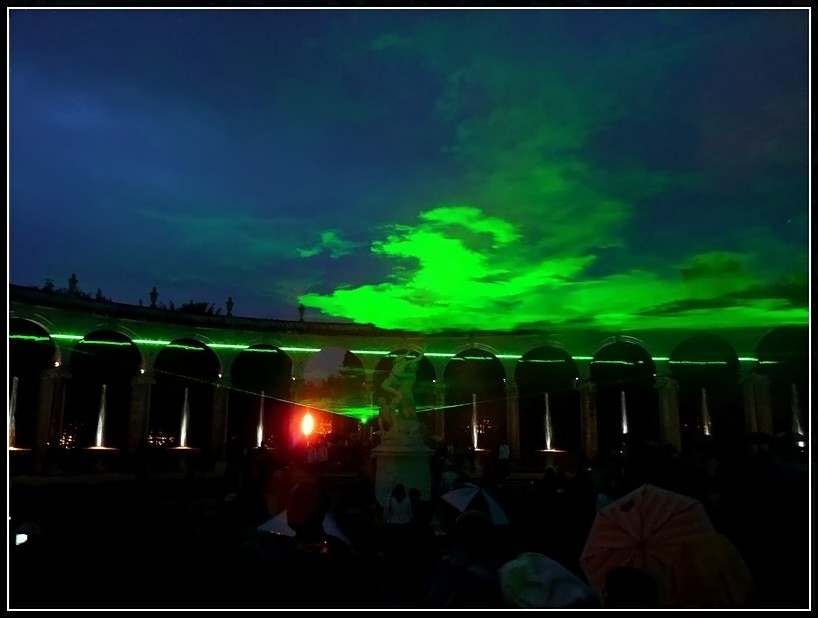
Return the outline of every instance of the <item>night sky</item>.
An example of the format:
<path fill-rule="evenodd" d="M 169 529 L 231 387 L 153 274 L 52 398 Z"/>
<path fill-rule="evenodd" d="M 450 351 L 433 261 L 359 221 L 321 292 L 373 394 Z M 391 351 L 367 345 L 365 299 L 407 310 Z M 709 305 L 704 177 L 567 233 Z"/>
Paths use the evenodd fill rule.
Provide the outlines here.
<path fill-rule="evenodd" d="M 9 281 L 39 287 L 49 278 L 62 288 L 75 272 L 82 291 L 125 303 L 147 303 L 155 285 L 160 303 L 206 301 L 221 309 L 232 295 L 234 315 L 297 320 L 299 303 L 306 305 L 306 320 L 350 321 L 417 330 L 534 327 L 624 329 L 772 326 L 808 323 L 809 221 L 808 10 L 737 10 L 15 10 L 10 10 Z"/>

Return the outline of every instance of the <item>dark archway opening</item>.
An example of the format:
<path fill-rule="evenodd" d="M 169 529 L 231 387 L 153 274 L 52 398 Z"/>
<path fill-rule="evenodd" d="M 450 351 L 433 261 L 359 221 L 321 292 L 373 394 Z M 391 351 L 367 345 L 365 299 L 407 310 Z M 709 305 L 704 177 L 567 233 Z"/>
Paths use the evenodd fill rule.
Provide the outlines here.
<path fill-rule="evenodd" d="M 624 439 L 634 442 L 659 441 L 659 409 L 658 396 L 655 387 L 655 369 L 653 360 L 645 349 L 638 344 L 627 341 L 618 341 L 602 347 L 594 357 L 590 367 L 591 380 L 596 384 L 597 430 L 599 456 L 604 458 L 619 452 Z"/>

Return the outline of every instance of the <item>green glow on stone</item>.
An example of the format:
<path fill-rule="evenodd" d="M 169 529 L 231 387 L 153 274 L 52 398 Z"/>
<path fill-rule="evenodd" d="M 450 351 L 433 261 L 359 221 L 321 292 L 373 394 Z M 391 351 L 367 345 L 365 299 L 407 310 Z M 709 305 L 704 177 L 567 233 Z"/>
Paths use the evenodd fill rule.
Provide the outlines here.
<path fill-rule="evenodd" d="M 350 350 L 351 353 L 359 355 L 374 355 L 385 356 L 390 355 L 390 351 L 374 350 Z"/>
<path fill-rule="evenodd" d="M 622 360 L 614 360 L 602 359 L 600 360 L 593 360 L 592 363 L 595 364 L 606 364 L 629 365 L 641 365 L 645 363 L 641 360 L 634 362 Z"/>
<path fill-rule="evenodd" d="M 669 364 L 692 365 L 728 365 L 727 361 L 689 361 L 685 360 L 679 361 L 671 360 Z"/>
<path fill-rule="evenodd" d="M 9 339 L 15 339 L 31 341 L 50 341 L 49 337 L 36 336 L 30 335 L 9 335 Z"/>
<path fill-rule="evenodd" d="M 292 347 L 282 347 L 280 348 L 282 351 L 293 352 L 314 352 L 316 353 L 321 351 L 321 348 Z"/>
<path fill-rule="evenodd" d="M 202 343 L 203 347 L 183 345 L 164 340 L 142 339 L 133 339 L 133 344 L 164 346 L 179 349 L 201 351 L 208 347 L 212 348 L 233 349 L 254 352 L 279 353 L 277 351 L 315 353 L 321 352 L 322 348 L 300 347 L 291 346 L 276 348 L 259 348 L 241 344 L 209 343 Z M 454 353 L 438 352 L 424 352 L 424 356 L 436 358 L 447 358 L 459 361 L 465 360 L 484 361 L 490 361 L 494 358 L 517 360 L 521 362 L 553 363 L 565 363 L 566 359 L 526 359 L 520 354 L 498 354 L 491 356 L 459 356 Z M 115 345 L 128 346 L 132 342 L 100 341 L 87 341 L 83 335 L 59 334 L 52 334 L 51 338 L 61 340 L 75 340 L 85 344 Z M 643 364 L 641 360 L 634 363 L 622 360 L 595 360 L 593 356 L 574 355 L 570 357 L 576 361 L 592 361 L 596 364 L 620 364 L 624 365 Z M 663 356 L 651 357 L 655 361 L 668 361 L 672 364 L 726 364 L 726 361 L 675 361 Z M 394 355 L 392 351 L 380 350 L 349 350 L 355 354 L 364 355 L 387 356 Z M 9 334 L 9 339 L 14 339 L 32 341 L 48 341 L 49 337 L 27 335 Z M 737 358 L 741 362 L 759 362 L 758 358 L 751 356 L 741 356 Z M 773 364 L 779 361 L 760 361 L 764 364 Z"/>

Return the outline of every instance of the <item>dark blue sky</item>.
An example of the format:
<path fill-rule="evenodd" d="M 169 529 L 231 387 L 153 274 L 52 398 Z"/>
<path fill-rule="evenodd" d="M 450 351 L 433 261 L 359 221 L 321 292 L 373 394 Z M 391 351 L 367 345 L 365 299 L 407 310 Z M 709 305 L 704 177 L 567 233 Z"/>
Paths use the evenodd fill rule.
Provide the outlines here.
<path fill-rule="evenodd" d="M 155 285 L 163 302 L 208 301 L 219 307 L 232 295 L 236 315 L 296 319 L 299 301 L 308 306 L 307 317 L 430 330 L 445 326 L 509 327 L 545 323 L 621 329 L 805 323 L 807 319 L 809 189 L 808 10 L 793 10 L 102 10 L 10 10 L 10 196 L 9 200 L 10 282 L 38 286 L 50 278 L 60 287 L 75 272 L 83 290 L 128 303 L 146 302 Z"/>

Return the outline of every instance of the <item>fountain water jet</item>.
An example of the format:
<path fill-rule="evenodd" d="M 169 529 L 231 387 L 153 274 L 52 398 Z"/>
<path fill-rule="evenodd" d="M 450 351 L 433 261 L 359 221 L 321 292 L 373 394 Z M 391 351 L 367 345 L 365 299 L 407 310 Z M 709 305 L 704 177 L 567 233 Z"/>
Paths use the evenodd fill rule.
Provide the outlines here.
<path fill-rule="evenodd" d="M 701 391 L 702 395 L 702 409 L 701 409 L 703 429 L 704 435 L 709 436 L 711 435 L 711 420 L 709 411 L 708 406 L 706 388 L 702 387 Z"/>
<path fill-rule="evenodd" d="M 546 454 L 546 466 L 553 466 L 555 454 L 567 452 L 562 449 L 552 448 L 553 436 L 553 426 L 550 408 L 550 397 L 548 392 L 544 392 L 544 406 L 545 404 L 544 414 L 545 448 L 536 450 L 536 452 Z"/>
<path fill-rule="evenodd" d="M 10 396 L 8 418 L 8 446 L 10 450 L 20 450 L 15 447 L 16 437 L 16 409 L 17 401 L 18 377 L 14 376 L 12 382 L 12 387 Z"/>
<path fill-rule="evenodd" d="M 550 413 L 549 398 L 548 392 L 544 392 L 544 397 L 545 408 L 544 417 L 545 445 L 547 451 L 551 451 L 552 431 L 552 422 Z"/>
<path fill-rule="evenodd" d="M 472 395 L 472 437 L 473 447 L 475 451 L 478 449 L 478 439 L 477 416 L 477 404 L 476 395 L 474 392 Z"/>
<path fill-rule="evenodd" d="M 101 391 L 101 396 L 96 434 L 95 448 L 104 448 L 104 431 L 106 416 L 106 394 L 107 386 L 103 383 Z"/>
<path fill-rule="evenodd" d="M 262 390 L 260 394 L 260 399 L 259 416 L 257 428 L 257 447 L 260 448 L 263 446 L 264 428 L 264 391 Z"/>
<path fill-rule="evenodd" d="M 105 472 L 108 468 L 107 458 L 118 452 L 119 449 L 104 446 L 104 441 L 107 407 L 107 385 L 103 384 L 101 388 L 101 392 L 96 432 L 94 445 L 83 449 L 87 452 L 91 462 L 91 470 L 98 473 Z"/>
<path fill-rule="evenodd" d="M 804 431 L 800 419 L 800 408 L 797 385 L 795 383 L 791 383 L 791 402 L 792 424 L 791 430 L 794 435 L 804 435 Z"/>
<path fill-rule="evenodd" d="M 168 451 L 173 454 L 173 459 L 175 463 L 176 471 L 187 477 L 191 476 L 195 468 L 194 461 L 202 449 L 188 446 L 188 432 L 190 412 L 189 403 L 189 388 L 185 386 L 184 393 L 184 398 L 181 423 L 179 446 L 169 448 Z"/>
<path fill-rule="evenodd" d="M 621 424 L 622 434 L 624 435 L 628 433 L 628 422 L 627 413 L 626 398 L 626 394 L 623 389 L 620 396 L 621 418 Z"/>
<path fill-rule="evenodd" d="M 184 392 L 184 400 L 183 404 L 181 425 L 180 432 L 180 442 L 179 444 L 180 448 L 187 448 L 187 437 L 189 418 L 189 402 L 188 397 L 189 391 L 188 387 L 185 387 Z"/>

